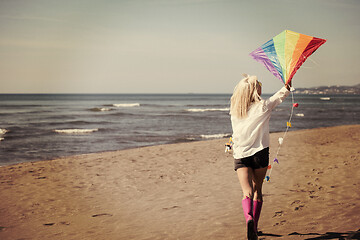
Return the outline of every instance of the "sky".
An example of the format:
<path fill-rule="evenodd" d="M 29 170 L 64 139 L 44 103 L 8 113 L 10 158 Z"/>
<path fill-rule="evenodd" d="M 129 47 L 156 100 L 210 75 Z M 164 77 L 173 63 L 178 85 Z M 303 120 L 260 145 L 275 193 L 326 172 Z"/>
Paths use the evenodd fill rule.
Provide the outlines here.
<path fill-rule="evenodd" d="M 231 93 L 234 87 L 241 78 L 243 73 L 257 75 L 263 86 L 263 93 L 273 93 L 282 86 L 281 81 L 277 79 L 260 64 L 250 57 L 249 53 L 286 29 L 312 36 L 327 39 L 327 42 L 311 55 L 294 76 L 293 83 L 294 88 L 339 85 L 354 85 L 360 83 L 360 0 L 260 0 L 254 1 L 232 0 L 52 0 L 0 0 L 0 93 Z"/>

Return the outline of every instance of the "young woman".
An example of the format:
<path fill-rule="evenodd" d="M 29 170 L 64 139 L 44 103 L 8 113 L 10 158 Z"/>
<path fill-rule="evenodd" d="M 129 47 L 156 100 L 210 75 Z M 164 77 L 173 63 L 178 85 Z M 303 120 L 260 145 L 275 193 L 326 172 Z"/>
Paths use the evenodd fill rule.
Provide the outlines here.
<path fill-rule="evenodd" d="M 269 162 L 269 122 L 272 110 L 286 98 L 290 92 L 290 84 L 286 85 L 266 101 L 261 98 L 262 86 L 255 76 L 250 76 L 244 73 L 244 78 L 238 83 L 234 90 L 231 100 L 230 110 L 233 133 L 232 137 L 233 143 L 234 168 L 237 173 L 242 188 L 243 196 L 242 204 L 247 226 L 247 231 L 248 239 L 257 239 L 257 226 L 259 219 L 263 201 L 262 194 L 262 186 L 266 173 Z"/>

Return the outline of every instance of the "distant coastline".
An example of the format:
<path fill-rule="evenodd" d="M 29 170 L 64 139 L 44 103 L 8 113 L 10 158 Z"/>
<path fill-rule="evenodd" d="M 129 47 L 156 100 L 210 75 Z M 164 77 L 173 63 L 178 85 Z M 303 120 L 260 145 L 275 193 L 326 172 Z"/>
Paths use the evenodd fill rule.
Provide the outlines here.
<path fill-rule="evenodd" d="M 360 94 L 360 84 L 356 84 L 358 85 L 350 86 L 338 86 L 340 85 L 332 86 L 323 86 L 311 88 L 296 88 L 296 89 L 295 93 L 298 94 L 324 94 L 322 95 L 331 94 L 346 94 L 355 95 Z"/>

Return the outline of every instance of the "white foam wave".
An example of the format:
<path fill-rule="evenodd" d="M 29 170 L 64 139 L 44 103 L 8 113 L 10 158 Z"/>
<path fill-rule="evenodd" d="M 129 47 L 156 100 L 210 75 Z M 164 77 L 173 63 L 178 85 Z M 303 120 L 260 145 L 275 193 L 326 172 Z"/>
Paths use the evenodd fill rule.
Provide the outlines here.
<path fill-rule="evenodd" d="M 93 108 L 89 110 L 93 111 L 110 111 L 113 109 L 109 108 Z"/>
<path fill-rule="evenodd" d="M 298 113 L 294 115 L 301 117 L 304 117 L 304 114 L 302 113 Z"/>
<path fill-rule="evenodd" d="M 331 100 L 331 98 L 329 97 L 321 97 L 320 100 L 327 101 Z"/>
<path fill-rule="evenodd" d="M 83 134 L 95 132 L 99 130 L 100 129 L 58 129 L 54 130 L 54 132 L 62 134 Z"/>
<path fill-rule="evenodd" d="M 5 135 L 8 131 L 7 129 L 0 129 L 0 134 L 1 138 L 0 136 L 0 141 L 3 141 L 4 139 L 5 138 L 1 136 Z"/>
<path fill-rule="evenodd" d="M 139 107 L 140 105 L 140 103 L 122 103 L 120 104 L 114 104 L 111 106 L 118 107 Z"/>
<path fill-rule="evenodd" d="M 191 141 L 193 141 L 197 139 L 193 137 L 189 137 L 185 139 Z"/>
<path fill-rule="evenodd" d="M 9 131 L 6 129 L 0 129 L 0 135 L 3 135 Z"/>
<path fill-rule="evenodd" d="M 193 112 L 200 112 L 215 111 L 228 111 L 231 109 L 227 108 L 207 108 L 203 109 L 197 108 L 194 108 L 190 109 L 186 109 L 186 111 Z"/>
<path fill-rule="evenodd" d="M 223 138 L 229 136 L 229 134 L 214 134 L 210 135 L 199 135 L 203 138 L 208 139 L 219 138 Z"/>

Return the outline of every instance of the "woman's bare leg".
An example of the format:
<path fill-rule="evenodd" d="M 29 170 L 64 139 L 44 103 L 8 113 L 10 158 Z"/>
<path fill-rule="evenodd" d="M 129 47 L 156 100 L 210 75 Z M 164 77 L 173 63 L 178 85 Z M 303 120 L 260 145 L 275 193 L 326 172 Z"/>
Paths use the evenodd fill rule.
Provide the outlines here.
<path fill-rule="evenodd" d="M 255 230 L 257 233 L 258 229 L 258 224 L 261 212 L 263 202 L 262 191 L 262 186 L 265 175 L 266 175 L 267 167 L 264 168 L 258 169 L 257 168 L 254 172 L 253 184 L 254 192 L 253 211 L 253 215 L 255 223 Z"/>
<path fill-rule="evenodd" d="M 247 238 L 250 239 L 257 239 L 257 236 L 253 214 L 253 199 L 254 191 L 253 186 L 254 170 L 251 168 L 242 167 L 244 168 L 241 168 L 237 169 L 237 173 L 242 189 L 243 193 L 243 197 L 242 204 L 243 209 L 246 222 L 247 232 Z"/>
<path fill-rule="evenodd" d="M 256 169 L 255 168 L 253 175 L 253 183 L 252 181 L 254 192 L 254 200 L 263 201 L 262 192 L 262 187 L 265 176 L 266 175 L 267 167 L 264 168 Z"/>
<path fill-rule="evenodd" d="M 253 199 L 254 194 L 253 183 L 254 172 L 252 168 L 242 167 L 243 168 L 238 168 L 237 171 L 238 178 L 240 182 L 242 188 L 243 194 L 243 198 L 244 200 L 247 196 L 248 197 L 251 199 Z"/>

